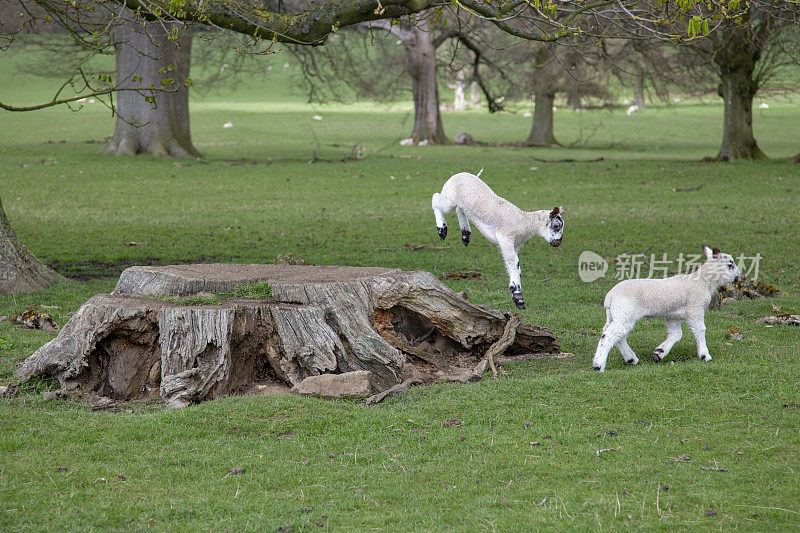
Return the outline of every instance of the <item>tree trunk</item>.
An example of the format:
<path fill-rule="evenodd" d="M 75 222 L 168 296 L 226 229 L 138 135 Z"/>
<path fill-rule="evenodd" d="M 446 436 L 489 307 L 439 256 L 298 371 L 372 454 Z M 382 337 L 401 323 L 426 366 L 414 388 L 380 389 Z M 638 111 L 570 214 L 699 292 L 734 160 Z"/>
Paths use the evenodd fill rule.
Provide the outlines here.
<path fill-rule="evenodd" d="M 480 107 L 481 103 L 482 93 L 479 86 L 478 82 L 473 80 L 470 85 L 470 90 L 469 107 L 474 108 Z"/>
<path fill-rule="evenodd" d="M 582 103 L 583 105 L 582 98 L 576 92 L 572 91 L 567 91 L 567 107 L 571 109 L 576 110 L 582 108 Z"/>
<path fill-rule="evenodd" d="M 19 241 L 6 216 L 0 199 L 0 295 L 5 295 L 23 292 L 45 289 L 61 278 L 59 274 L 45 265 L 29 252 Z"/>
<path fill-rule="evenodd" d="M 754 78 L 755 65 L 760 58 L 761 49 L 768 35 L 769 30 L 766 21 L 759 26 L 746 25 L 728 30 L 721 34 L 714 60 L 719 69 L 720 79 L 718 94 L 723 98 L 724 104 L 723 138 L 719 153 L 711 160 L 726 161 L 734 159 L 767 159 L 765 155 L 758 146 L 753 134 L 752 119 L 752 107 L 753 99 L 758 89 L 758 82 Z"/>
<path fill-rule="evenodd" d="M 560 143 L 555 139 L 553 131 L 553 106 L 555 91 L 548 88 L 541 89 L 537 88 L 535 94 L 535 104 L 532 129 L 525 144 L 529 146 L 560 146 Z"/>
<path fill-rule="evenodd" d="M 456 78 L 456 81 L 454 89 L 454 100 L 453 107 L 454 111 L 462 111 L 466 110 L 466 83 L 463 71 L 458 71 Z"/>
<path fill-rule="evenodd" d="M 414 100 L 415 121 L 412 136 L 414 143 L 425 141 L 431 144 L 446 144 L 450 142 L 444 131 L 440 112 L 438 92 L 436 53 L 430 30 L 430 23 L 426 21 L 420 21 L 411 28 L 411 39 L 404 41 L 407 51 L 407 69 L 412 79 L 412 89 Z"/>
<path fill-rule="evenodd" d="M 634 86 L 633 105 L 637 105 L 640 110 L 646 108 L 645 97 L 645 82 L 644 75 L 640 70 L 634 78 Z"/>
<path fill-rule="evenodd" d="M 140 23 L 128 21 L 113 30 L 116 52 L 116 82 L 121 88 L 153 87 L 161 90 L 121 91 L 117 93 L 115 133 L 112 139 L 104 150 L 104 154 L 131 155 L 146 153 L 161 156 L 184 157 L 201 157 L 191 142 L 189 118 L 187 78 L 189 74 L 192 34 L 180 23 L 155 23 L 144 26 Z M 168 39 L 168 28 L 177 31 L 177 39 Z"/>
<path fill-rule="evenodd" d="M 96 294 L 74 314 L 56 337 L 23 362 L 14 374 L 23 380 L 36 376 L 55 377 L 62 386 L 60 393 L 125 400 L 161 397 L 169 406 L 178 407 L 239 392 L 286 391 L 324 374 L 342 375 L 342 379 L 325 379 L 339 391 L 341 383 L 359 375 L 363 395 L 383 391 L 407 380 L 436 381 L 469 381 L 479 379 L 485 365 L 481 362 L 488 350 L 501 346 L 507 355 L 559 352 L 559 345 L 549 330 L 519 323 L 518 316 L 470 303 L 427 272 L 336 266 L 242 265 L 201 264 L 158 267 L 132 267 L 124 271 L 113 294 Z M 270 285 L 271 299 L 222 298 L 215 304 L 181 303 L 180 296 L 233 290 L 239 284 L 263 281 Z M 370 387 L 363 387 L 364 372 L 368 373 Z"/>
<path fill-rule="evenodd" d="M 726 161 L 734 159 L 767 159 L 765 155 L 758 146 L 753 134 L 752 119 L 752 104 L 756 89 L 751 76 L 753 69 L 737 69 L 722 72 L 721 83 L 718 90 L 720 95 L 724 100 L 723 138 L 720 150 L 715 159 L 719 161 Z"/>

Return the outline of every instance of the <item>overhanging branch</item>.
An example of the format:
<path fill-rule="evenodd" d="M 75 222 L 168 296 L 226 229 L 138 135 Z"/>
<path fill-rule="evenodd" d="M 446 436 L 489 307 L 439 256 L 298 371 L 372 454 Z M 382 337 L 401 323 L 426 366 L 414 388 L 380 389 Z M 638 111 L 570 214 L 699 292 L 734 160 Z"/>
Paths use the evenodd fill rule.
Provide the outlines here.
<path fill-rule="evenodd" d="M 375 20 L 396 18 L 420 12 L 430 8 L 449 4 L 443 0 L 432 0 L 332 1 L 317 5 L 299 13 L 289 14 L 260 9 L 235 1 L 218 1 L 210 2 L 187 0 L 178 13 L 170 6 L 175 4 L 167 0 L 111 0 L 125 6 L 148 19 L 162 18 L 166 15 L 174 19 L 204 23 L 262 39 L 298 45 L 319 45 L 340 28 Z"/>

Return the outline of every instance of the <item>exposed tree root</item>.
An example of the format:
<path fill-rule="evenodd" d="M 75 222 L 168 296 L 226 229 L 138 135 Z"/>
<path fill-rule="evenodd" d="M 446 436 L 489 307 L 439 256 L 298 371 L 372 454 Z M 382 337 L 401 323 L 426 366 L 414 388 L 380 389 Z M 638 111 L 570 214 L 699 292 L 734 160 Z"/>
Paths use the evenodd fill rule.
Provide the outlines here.
<path fill-rule="evenodd" d="M 501 354 L 510 346 L 514 343 L 516 336 L 516 330 L 520 323 L 520 319 L 518 314 L 514 314 L 509 317 L 502 335 L 489 349 L 486 353 L 485 357 L 488 361 L 490 367 L 495 379 L 497 376 L 497 371 L 494 360 L 494 357 Z"/>

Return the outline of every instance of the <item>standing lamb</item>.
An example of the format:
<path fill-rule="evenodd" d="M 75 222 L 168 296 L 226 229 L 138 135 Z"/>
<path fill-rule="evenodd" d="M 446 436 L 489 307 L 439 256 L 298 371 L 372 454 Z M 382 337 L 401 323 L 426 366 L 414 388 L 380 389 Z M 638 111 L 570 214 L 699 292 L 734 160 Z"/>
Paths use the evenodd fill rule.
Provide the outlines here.
<path fill-rule="evenodd" d="M 637 364 L 639 360 L 627 342 L 627 336 L 639 319 L 646 317 L 665 317 L 668 337 L 653 351 L 652 358 L 655 363 L 662 360 L 682 335 L 681 322 L 686 321 L 696 340 L 698 358 L 704 361 L 711 361 L 705 338 L 704 313 L 713 296 L 722 285 L 741 279 L 741 273 L 732 256 L 722 253 L 716 246 L 712 249 L 703 243 L 702 250 L 707 260 L 695 273 L 672 276 L 664 279 L 631 279 L 620 282 L 607 293 L 604 302 L 607 318 L 593 360 L 593 368 L 597 371 L 604 371 L 609 352 L 614 345 L 619 349 L 626 364 Z"/>
<path fill-rule="evenodd" d="M 444 215 L 455 209 L 461 231 L 462 241 L 465 246 L 469 244 L 471 235 L 470 222 L 474 223 L 480 232 L 491 242 L 499 246 L 510 279 L 509 288 L 512 294 L 512 299 L 518 308 L 525 309 L 521 285 L 521 273 L 518 256 L 518 251 L 528 240 L 537 235 L 543 238 L 553 247 L 561 245 L 564 223 L 562 215 L 564 211 L 563 207 L 556 207 L 552 210 L 524 211 L 505 199 L 495 194 L 488 185 L 479 178 L 482 171 L 475 175 L 465 172 L 455 174 L 444 184 L 441 193 L 433 193 L 432 203 L 437 229 L 440 237 L 443 241 L 447 234 L 447 225 Z"/>

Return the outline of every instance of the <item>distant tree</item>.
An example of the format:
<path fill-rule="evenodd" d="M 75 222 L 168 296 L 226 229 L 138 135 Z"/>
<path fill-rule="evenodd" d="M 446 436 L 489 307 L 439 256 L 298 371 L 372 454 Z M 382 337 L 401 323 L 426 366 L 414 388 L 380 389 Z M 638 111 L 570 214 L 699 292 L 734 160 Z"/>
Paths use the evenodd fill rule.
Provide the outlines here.
<path fill-rule="evenodd" d="M 533 96 L 534 108 L 531 129 L 527 138 L 521 143 L 528 146 L 561 146 L 554 133 L 554 106 L 557 94 L 561 94 L 566 98 L 568 107 L 580 108 L 584 99 L 590 98 L 605 99 L 609 97 L 607 73 L 608 63 L 595 42 L 578 42 L 567 40 L 557 43 L 523 41 L 517 40 L 505 46 L 493 46 L 485 51 L 491 61 L 505 74 L 495 91 L 507 98 L 529 101 Z"/>
<path fill-rule="evenodd" d="M 561 146 L 554 136 L 553 125 L 553 111 L 555 95 L 560 92 L 566 95 L 568 106 L 577 109 L 581 107 L 584 99 L 589 98 L 605 100 L 611 97 L 608 88 L 608 61 L 594 44 L 588 44 L 558 48 L 555 44 L 543 43 L 538 45 L 539 49 L 535 59 L 531 64 L 532 77 L 531 82 L 534 95 L 534 110 L 532 127 L 525 144 L 531 146 Z"/>
<path fill-rule="evenodd" d="M 704 61 L 704 66 L 700 66 L 701 60 L 695 56 L 688 57 L 673 45 L 663 41 L 648 39 L 613 39 L 603 42 L 603 54 L 610 69 L 610 74 L 626 87 L 630 87 L 632 92 L 632 104 L 643 110 L 647 105 L 647 95 L 654 99 L 670 102 L 670 91 L 678 90 L 697 91 L 703 92 L 714 83 L 713 69 Z"/>
<path fill-rule="evenodd" d="M 752 117 L 753 98 L 758 91 L 764 69 L 758 69 L 758 64 L 774 30 L 774 22 L 758 13 L 751 12 L 744 16 L 745 20 L 742 24 L 730 24 L 722 31 L 715 32 L 709 39 L 695 45 L 697 49 L 711 56 L 719 77 L 718 93 L 724 103 L 723 136 L 719 152 L 712 160 L 725 161 L 735 159 L 763 159 L 767 157 L 758 146 L 753 134 Z"/>
<path fill-rule="evenodd" d="M 121 90 L 118 94 L 115 110 L 116 122 L 114 135 L 102 153 L 117 155 L 133 155 L 141 153 L 164 156 L 181 157 L 199 157 L 200 154 L 192 144 L 189 121 L 189 72 L 191 55 L 192 33 L 182 22 L 144 24 L 132 15 L 131 19 L 122 21 L 112 31 L 112 41 L 116 51 L 116 84 L 118 89 L 130 89 L 138 87 L 152 87 L 152 90 Z"/>
<path fill-rule="evenodd" d="M 463 69 L 459 69 L 456 73 L 455 83 L 447 85 L 454 90 L 453 109 L 455 111 L 463 111 L 467 109 L 466 90 L 466 78 Z"/>
<path fill-rule="evenodd" d="M 521 64 L 530 68 L 534 103 L 533 123 L 525 144 L 529 146 L 558 146 L 562 145 L 555 139 L 553 122 L 554 114 L 553 109 L 556 92 L 559 88 L 563 68 L 558 63 L 555 58 L 555 51 L 552 45 L 540 45 L 533 58 L 526 63 Z"/>
<path fill-rule="evenodd" d="M 719 151 L 716 156 L 706 158 L 707 161 L 727 161 L 735 159 L 763 159 L 768 158 L 758 145 L 753 132 L 753 100 L 760 88 L 784 68 L 797 63 L 798 53 L 796 44 L 800 38 L 800 29 L 796 22 L 779 16 L 774 12 L 753 8 L 742 15 L 739 20 L 726 21 L 724 25 L 705 39 L 695 41 L 686 47 L 686 53 L 680 55 L 680 59 L 689 65 L 690 69 L 705 75 L 710 71 L 716 74 L 717 93 L 722 98 L 724 107 L 723 124 L 723 135 Z"/>
<path fill-rule="evenodd" d="M 428 17 L 422 17 L 413 24 L 409 24 L 402 29 L 399 24 L 391 27 L 400 29 L 396 34 L 400 39 L 407 52 L 405 67 L 412 80 L 412 90 L 415 114 L 413 131 L 411 137 L 416 144 L 424 140 L 434 144 L 446 144 L 450 142 L 445 133 L 441 117 L 438 89 L 436 46 L 433 36 L 433 25 Z"/>
<path fill-rule="evenodd" d="M 353 95 L 387 101 L 396 101 L 406 88 L 411 89 L 414 105 L 414 125 L 410 137 L 414 143 L 446 144 L 450 142 L 445 133 L 441 117 L 439 91 L 441 67 L 446 67 L 457 77 L 458 73 L 470 68 L 476 84 L 488 98 L 488 90 L 478 68 L 488 66 L 476 39 L 468 33 L 459 29 L 458 21 L 452 21 L 447 25 L 433 22 L 434 12 L 412 18 L 405 18 L 395 21 L 373 21 L 339 33 L 323 50 L 295 46 L 294 51 L 303 66 L 304 78 L 311 100 L 346 100 Z M 453 50 L 443 50 L 450 41 L 460 43 L 460 57 L 455 61 Z M 496 108 L 490 104 L 491 111 Z"/>

